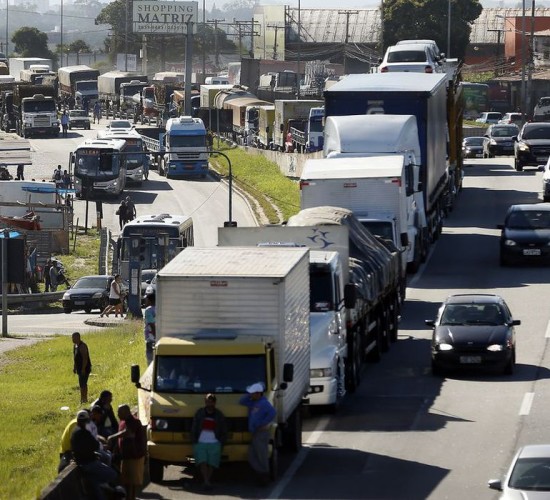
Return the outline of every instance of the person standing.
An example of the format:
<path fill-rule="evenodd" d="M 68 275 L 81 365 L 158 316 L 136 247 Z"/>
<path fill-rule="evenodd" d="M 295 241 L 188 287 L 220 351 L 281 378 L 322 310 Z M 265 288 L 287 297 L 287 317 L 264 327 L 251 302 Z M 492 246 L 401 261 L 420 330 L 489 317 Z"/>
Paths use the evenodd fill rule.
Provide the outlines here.
<path fill-rule="evenodd" d="M 50 272 L 51 267 L 52 267 L 50 258 L 49 260 L 48 258 L 44 267 L 43 272 L 45 287 L 44 291 L 49 293 L 51 285 Z"/>
<path fill-rule="evenodd" d="M 119 218 L 119 223 L 120 229 L 121 231 L 123 227 L 126 222 L 127 216 L 127 208 L 126 201 L 122 200 L 116 212 L 118 214 Z"/>
<path fill-rule="evenodd" d="M 213 394 L 207 394 L 205 398 L 205 406 L 196 412 L 192 423 L 191 434 L 193 445 L 193 453 L 196 465 L 198 465 L 203 481 L 204 490 L 209 490 L 212 488 L 211 479 L 214 469 L 219 468 L 221 457 L 221 451 L 227 436 L 227 429 L 224 414 L 216 408 L 216 396 Z"/>
<path fill-rule="evenodd" d="M 101 111 L 101 105 L 99 101 L 99 100 L 95 102 L 93 110 L 93 123 L 95 124 L 97 118 L 97 122 L 98 124 L 100 123 Z"/>
<path fill-rule="evenodd" d="M 143 485 L 144 462 L 146 451 L 146 437 L 142 422 L 131 413 L 129 405 L 123 404 L 118 407 L 118 416 L 120 420 L 119 427 L 119 432 L 109 437 L 110 440 L 118 437 L 118 445 L 121 457 L 120 481 L 126 490 L 127 500 L 135 500 L 137 491 Z"/>
<path fill-rule="evenodd" d="M 57 266 L 57 262 L 55 260 L 51 260 L 51 265 L 49 270 L 50 284 L 50 290 L 51 292 L 55 292 L 57 291 L 58 283 L 58 278 L 59 270 Z"/>
<path fill-rule="evenodd" d="M 248 451 L 248 456 L 249 462 L 252 468 L 258 475 L 261 484 L 267 485 L 269 481 L 269 445 L 270 433 L 269 428 L 276 415 L 276 410 L 267 399 L 263 396 L 264 388 L 263 383 L 259 382 L 251 385 L 246 388 L 248 394 L 239 399 L 239 404 L 248 407 L 248 428 L 252 436 Z"/>
<path fill-rule="evenodd" d="M 81 397 L 81 404 L 87 403 L 88 386 L 87 385 L 88 380 L 92 367 L 88 346 L 81 340 L 81 336 L 79 332 L 74 332 L 72 335 L 72 340 L 74 345 L 73 350 L 73 356 L 74 360 L 73 369 L 73 373 L 77 374 L 78 378 Z"/>
<path fill-rule="evenodd" d="M 122 301 L 121 282 L 121 278 L 120 274 L 116 274 L 110 285 L 109 300 L 109 305 L 104 309 L 100 315 L 100 317 L 106 316 L 109 317 L 109 315 L 114 309 L 115 313 L 115 317 L 118 317 L 118 314 L 123 315 L 122 308 Z"/>
<path fill-rule="evenodd" d="M 17 175 L 16 180 L 25 180 L 24 177 L 24 165 L 22 164 L 18 164 L 16 172 Z"/>
<path fill-rule="evenodd" d="M 67 170 L 64 170 L 62 176 L 63 189 L 69 189 L 71 186 L 71 179 L 70 175 Z"/>
<path fill-rule="evenodd" d="M 127 196 L 126 199 L 126 222 L 131 221 L 135 219 L 137 214 L 136 209 L 134 203 L 130 197 L 131 196 Z"/>
<path fill-rule="evenodd" d="M 62 135 L 62 137 L 63 137 L 67 138 L 68 134 L 69 117 L 66 111 L 64 110 L 61 116 Z"/>
<path fill-rule="evenodd" d="M 75 461 L 87 478 L 93 491 L 93 498 L 99 500 L 105 499 L 106 497 L 101 487 L 102 484 L 115 481 L 117 477 L 116 471 L 103 463 L 97 458 L 96 453 L 100 451 L 100 443 L 87 428 L 90 421 L 90 414 L 85 410 L 80 410 L 77 415 L 77 426 L 71 436 L 71 447 Z"/>
<path fill-rule="evenodd" d="M 154 351 L 153 351 L 156 340 L 156 298 L 155 294 L 148 294 L 145 298 L 144 325 L 144 331 L 146 347 L 147 366 L 152 363 L 154 355 Z"/>

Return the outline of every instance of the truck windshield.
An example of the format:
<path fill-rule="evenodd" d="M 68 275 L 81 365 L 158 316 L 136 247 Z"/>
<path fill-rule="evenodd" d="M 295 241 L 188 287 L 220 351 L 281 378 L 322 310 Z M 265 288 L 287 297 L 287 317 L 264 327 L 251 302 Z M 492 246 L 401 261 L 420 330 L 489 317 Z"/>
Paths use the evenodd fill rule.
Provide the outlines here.
<path fill-rule="evenodd" d="M 141 93 L 142 89 L 146 86 L 146 83 L 143 83 L 139 85 L 132 85 L 124 86 L 122 87 L 124 95 L 128 97 L 131 97 L 136 94 Z"/>
<path fill-rule="evenodd" d="M 89 90 L 93 90 L 97 91 L 97 82 L 95 81 L 81 81 L 76 83 L 76 89 L 79 91 Z"/>
<path fill-rule="evenodd" d="M 51 100 L 38 100 L 36 101 L 25 101 L 23 104 L 23 112 L 52 112 L 56 111 L 55 101 Z"/>
<path fill-rule="evenodd" d="M 102 152 L 98 154 L 89 154 L 78 151 L 76 153 L 75 170 L 75 174 L 100 177 L 105 176 L 118 176 L 120 169 L 120 158 L 107 152 Z"/>
<path fill-rule="evenodd" d="M 246 393 L 246 387 L 255 382 L 266 383 L 266 370 L 265 355 L 239 355 L 232 356 L 156 356 L 156 375 L 155 388 L 156 392 L 185 393 L 219 393 L 223 392 L 232 393 Z"/>
<path fill-rule="evenodd" d="M 184 147 L 205 147 L 206 145 L 205 135 L 170 135 L 168 138 L 169 145 L 171 148 Z"/>
<path fill-rule="evenodd" d="M 391 222 L 383 221 L 378 221 L 371 220 L 367 221 L 361 221 L 363 226 L 370 231 L 373 235 L 377 236 L 393 241 L 394 239 L 392 226 Z"/>
<path fill-rule="evenodd" d="M 325 312 L 333 310 L 333 284 L 332 275 L 328 266 L 320 266 L 310 265 L 310 312 Z"/>

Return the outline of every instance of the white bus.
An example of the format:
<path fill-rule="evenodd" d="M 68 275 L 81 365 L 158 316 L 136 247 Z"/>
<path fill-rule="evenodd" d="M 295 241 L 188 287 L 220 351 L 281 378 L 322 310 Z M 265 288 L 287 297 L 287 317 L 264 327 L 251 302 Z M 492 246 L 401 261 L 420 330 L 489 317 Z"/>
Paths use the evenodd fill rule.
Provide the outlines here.
<path fill-rule="evenodd" d="M 129 279 L 130 240 L 132 235 L 140 235 L 144 240 L 144 246 L 141 257 L 141 270 L 150 269 L 159 270 L 185 247 L 194 245 L 193 219 L 189 216 L 183 215 L 159 214 L 160 215 L 147 215 L 141 216 L 129 222 L 124 226 L 117 243 L 118 271 L 124 280 Z"/>
<path fill-rule="evenodd" d="M 141 185 L 144 179 L 148 179 L 149 164 L 148 166 L 149 159 L 144 142 L 140 134 L 135 130 L 106 130 L 98 132 L 98 138 L 103 139 L 120 139 L 126 141 L 126 178 L 127 182 L 132 182 Z"/>
<path fill-rule="evenodd" d="M 70 156 L 70 161 L 73 168 L 74 185 L 76 196 L 81 197 L 102 193 L 117 197 L 123 192 L 126 182 L 126 141 L 118 139 L 95 139 L 86 141 L 78 146 Z"/>

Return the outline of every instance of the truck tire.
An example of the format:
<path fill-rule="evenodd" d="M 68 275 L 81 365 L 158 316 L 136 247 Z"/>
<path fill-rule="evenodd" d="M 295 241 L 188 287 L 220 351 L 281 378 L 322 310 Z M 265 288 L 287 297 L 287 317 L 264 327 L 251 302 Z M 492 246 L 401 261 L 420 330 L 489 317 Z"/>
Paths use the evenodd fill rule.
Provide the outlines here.
<path fill-rule="evenodd" d="M 302 427 L 301 404 L 294 411 L 288 420 L 283 433 L 283 445 L 286 450 L 293 452 L 298 452 L 302 446 Z"/>
<path fill-rule="evenodd" d="M 151 482 L 156 483 L 161 483 L 163 479 L 164 466 L 161 462 L 154 459 L 149 458 L 149 477 Z"/>
<path fill-rule="evenodd" d="M 348 339 L 348 356 L 346 359 L 346 374 L 345 379 L 347 392 L 354 393 L 360 384 L 361 378 L 362 350 L 361 343 L 361 336 L 358 332 L 353 332 Z"/>
<path fill-rule="evenodd" d="M 389 316 L 390 322 L 390 340 L 392 343 L 398 341 L 399 319 L 399 300 L 397 297 L 390 306 Z"/>

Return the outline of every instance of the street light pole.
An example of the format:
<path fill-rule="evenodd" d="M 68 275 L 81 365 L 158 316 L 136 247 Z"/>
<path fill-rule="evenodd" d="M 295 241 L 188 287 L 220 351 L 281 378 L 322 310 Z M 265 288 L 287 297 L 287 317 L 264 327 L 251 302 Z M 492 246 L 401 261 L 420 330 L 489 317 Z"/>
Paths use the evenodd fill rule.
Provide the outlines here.
<path fill-rule="evenodd" d="M 522 0 L 522 28 L 521 32 L 522 48 L 522 58 L 521 81 L 521 106 L 522 118 L 525 123 L 526 120 L 526 78 L 526 57 L 527 59 L 526 50 L 526 20 L 525 16 L 526 12 L 526 0 Z"/>
<path fill-rule="evenodd" d="M 447 27 L 447 50 L 446 57 L 450 59 L 451 43 L 451 0 L 448 0 L 448 6 Z"/>
<path fill-rule="evenodd" d="M 229 169 L 228 187 L 229 193 L 228 217 L 228 221 L 224 223 L 224 227 L 233 227 L 237 226 L 236 221 L 233 221 L 232 216 L 232 185 L 233 181 L 232 176 L 232 166 L 231 161 L 227 155 L 219 151 L 215 150 L 216 151 L 211 151 L 211 155 L 215 156 L 216 155 L 221 155 L 227 160 Z"/>
<path fill-rule="evenodd" d="M 60 66 L 63 66 L 63 0 L 61 0 L 60 5 L 60 62 Z"/>
<path fill-rule="evenodd" d="M 205 48 L 206 40 L 206 19 L 205 4 L 205 0 L 203 0 L 203 7 L 202 30 L 202 67 L 203 79 L 205 79 L 206 69 L 206 46 Z"/>

